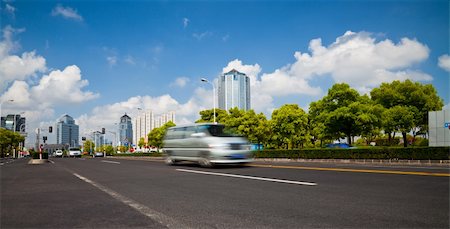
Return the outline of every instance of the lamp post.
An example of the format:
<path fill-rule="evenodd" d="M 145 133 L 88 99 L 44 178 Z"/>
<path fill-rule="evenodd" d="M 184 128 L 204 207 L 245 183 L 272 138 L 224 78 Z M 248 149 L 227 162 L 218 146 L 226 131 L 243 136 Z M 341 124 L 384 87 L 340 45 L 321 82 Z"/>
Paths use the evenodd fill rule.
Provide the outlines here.
<path fill-rule="evenodd" d="M 201 78 L 201 81 L 207 83 L 211 84 L 213 88 L 213 121 L 215 125 L 216 123 L 216 113 L 215 106 L 216 108 L 215 103 L 215 88 L 214 84 L 210 82 L 206 79 L 205 78 Z"/>
<path fill-rule="evenodd" d="M 0 101 L 0 117 L 2 117 L 2 106 L 3 102 Z M 10 100 L 6 100 L 5 102 L 11 102 L 15 101 L 12 99 L 8 99 Z"/>

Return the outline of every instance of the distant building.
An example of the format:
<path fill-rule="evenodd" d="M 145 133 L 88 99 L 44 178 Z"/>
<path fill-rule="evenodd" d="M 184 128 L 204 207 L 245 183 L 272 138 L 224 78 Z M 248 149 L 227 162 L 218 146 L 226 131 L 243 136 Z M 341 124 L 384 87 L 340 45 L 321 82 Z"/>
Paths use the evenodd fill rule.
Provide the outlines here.
<path fill-rule="evenodd" d="M 94 133 L 93 131 L 93 135 L 94 139 L 93 140 L 95 148 L 101 147 L 101 146 L 105 145 L 105 138 L 104 134 L 101 134 L 103 133 L 99 131 L 95 131 Z M 91 149 L 94 150 L 96 149 Z"/>
<path fill-rule="evenodd" d="M 234 69 L 220 76 L 218 82 L 218 106 L 219 108 L 227 111 L 232 108 L 236 107 L 242 110 L 251 110 L 250 101 L 250 78 L 243 73 L 238 72 L 238 71 Z"/>
<path fill-rule="evenodd" d="M 148 134 L 155 128 L 157 128 L 162 126 L 166 123 L 170 121 L 175 122 L 175 112 L 173 111 L 163 114 L 155 118 L 154 113 L 150 110 L 146 110 L 148 111 L 143 112 L 133 120 L 133 134 L 134 144 L 137 145 L 140 139 L 143 138 L 145 142 L 148 142 Z"/>
<path fill-rule="evenodd" d="M 20 133 L 26 132 L 25 129 L 26 118 L 21 116 L 20 114 L 10 114 L 4 117 L 1 117 L 1 127 L 9 130 L 17 132 L 22 132 Z"/>
<path fill-rule="evenodd" d="M 450 110 L 443 110 L 441 111 L 436 111 L 428 112 L 429 139 L 429 146 L 450 146 Z"/>
<path fill-rule="evenodd" d="M 119 129 L 119 145 L 125 145 L 132 144 L 133 142 L 133 132 L 132 121 L 130 117 L 126 114 L 120 118 Z"/>
<path fill-rule="evenodd" d="M 75 123 L 74 119 L 70 116 L 66 114 L 67 115 L 65 115 L 61 117 L 56 125 L 56 132 L 57 144 L 62 144 L 77 147 L 79 146 L 79 126 L 75 124 Z"/>

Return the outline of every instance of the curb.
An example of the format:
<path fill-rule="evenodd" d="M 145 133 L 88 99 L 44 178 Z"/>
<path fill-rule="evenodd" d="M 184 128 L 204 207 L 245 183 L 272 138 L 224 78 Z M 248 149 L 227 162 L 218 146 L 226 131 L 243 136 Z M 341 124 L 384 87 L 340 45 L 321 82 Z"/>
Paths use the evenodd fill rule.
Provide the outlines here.
<path fill-rule="evenodd" d="M 446 166 L 444 167 L 450 166 L 450 160 L 409 160 L 387 159 L 299 159 L 277 158 L 255 158 L 254 161 L 265 162 L 300 162 L 323 163 L 331 163 L 354 164 L 380 164 L 387 165 L 385 164 L 392 165 L 423 165 L 442 166 Z"/>
<path fill-rule="evenodd" d="M 31 160 L 27 163 L 30 164 L 34 165 L 39 164 L 44 164 L 50 161 L 47 159 L 29 159 Z"/>

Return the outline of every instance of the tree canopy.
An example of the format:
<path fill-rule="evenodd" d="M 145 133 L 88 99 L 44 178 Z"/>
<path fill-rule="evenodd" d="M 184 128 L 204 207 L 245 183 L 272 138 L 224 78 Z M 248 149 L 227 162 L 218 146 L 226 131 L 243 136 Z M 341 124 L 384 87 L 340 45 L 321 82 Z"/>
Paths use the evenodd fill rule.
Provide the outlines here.
<path fill-rule="evenodd" d="M 329 89 L 327 94 L 319 100 L 311 102 L 307 113 L 296 104 L 287 104 L 273 111 L 269 121 L 263 113 L 257 114 L 252 110 L 246 111 L 233 108 L 228 111 L 216 109 L 216 121 L 225 124 L 227 128 L 239 134 L 246 136 L 250 142 L 277 148 L 299 148 L 311 144 L 315 146 L 319 139 L 321 147 L 323 142 L 335 140 L 346 137 L 351 145 L 355 136 L 360 136 L 365 139 L 367 144 L 384 133 L 391 139 L 391 133 L 402 132 L 405 146 L 407 146 L 406 139 L 406 134 L 412 130 L 427 131 L 428 111 L 442 110 L 443 102 L 432 85 L 427 85 L 407 80 L 402 82 L 396 81 L 381 84 L 379 88 L 374 88 L 369 95 L 362 95 L 345 83 L 336 83 Z M 200 111 L 200 119 L 195 122 L 213 122 L 213 109 Z"/>

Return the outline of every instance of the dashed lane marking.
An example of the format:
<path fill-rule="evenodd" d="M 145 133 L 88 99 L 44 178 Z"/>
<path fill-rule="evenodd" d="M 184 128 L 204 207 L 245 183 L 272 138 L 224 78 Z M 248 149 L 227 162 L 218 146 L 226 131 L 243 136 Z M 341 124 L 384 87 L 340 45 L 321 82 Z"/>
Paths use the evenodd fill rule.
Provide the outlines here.
<path fill-rule="evenodd" d="M 222 176 L 229 177 L 247 179 L 275 182 L 282 183 L 293 184 L 300 185 L 315 186 L 318 184 L 316 183 L 310 182 L 296 181 L 277 179 L 260 177 L 250 176 L 232 174 L 222 173 L 218 173 L 202 171 L 195 170 L 177 169 L 175 170 L 179 171 L 184 172 L 201 174 L 208 175 Z"/>
<path fill-rule="evenodd" d="M 130 207 L 134 209 L 145 216 L 169 228 L 188 228 L 184 225 L 182 225 L 170 217 L 163 214 L 155 210 L 151 209 L 146 206 L 139 203 L 110 189 L 102 185 L 91 180 L 76 173 L 71 173 L 83 181 L 92 185 L 102 191 L 106 193 L 115 199 Z"/>

